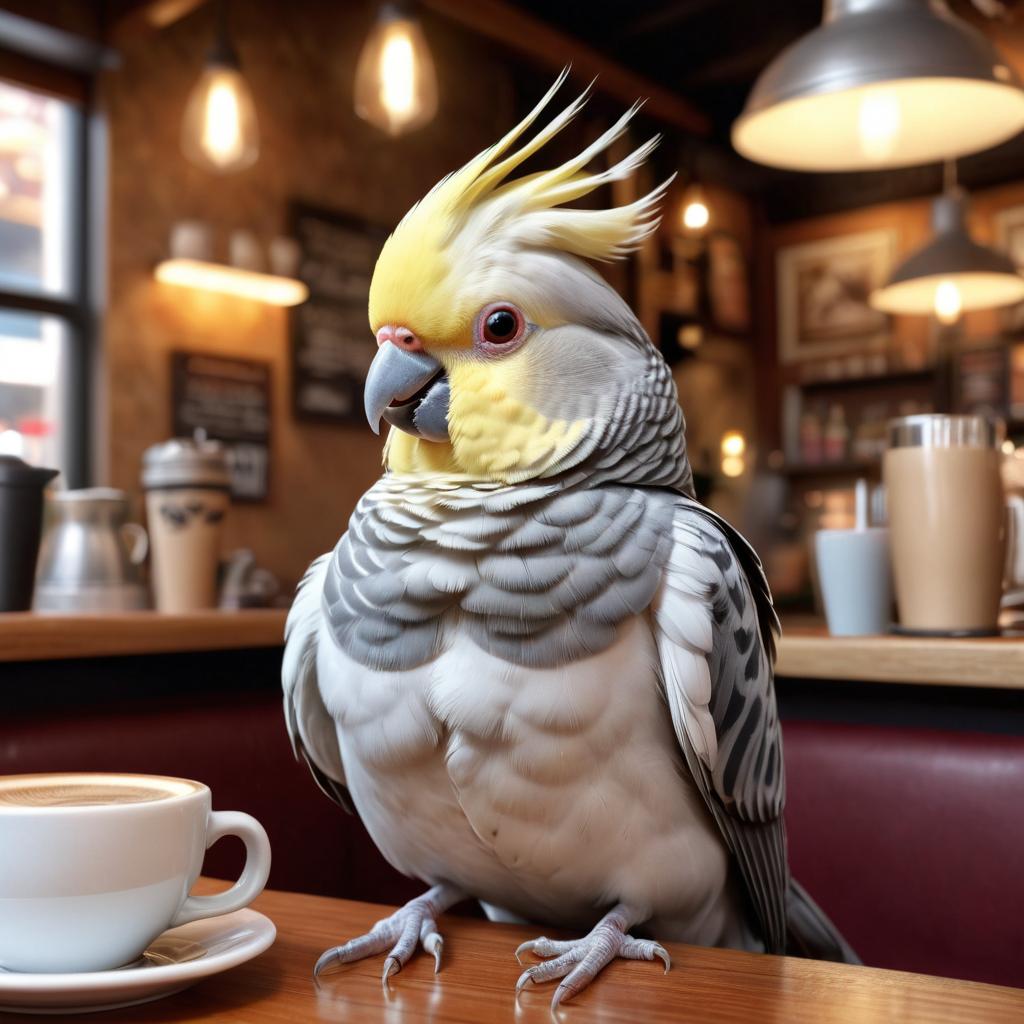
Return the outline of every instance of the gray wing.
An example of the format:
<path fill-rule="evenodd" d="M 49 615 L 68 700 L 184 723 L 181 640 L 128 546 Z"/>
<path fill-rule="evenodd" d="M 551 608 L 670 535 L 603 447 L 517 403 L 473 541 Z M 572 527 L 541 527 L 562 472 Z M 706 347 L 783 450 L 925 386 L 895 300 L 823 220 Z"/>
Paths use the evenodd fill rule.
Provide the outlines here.
<path fill-rule="evenodd" d="M 299 586 L 286 623 L 282 676 L 285 718 L 294 753 L 305 761 L 321 789 L 349 812 L 353 810 L 347 789 L 335 724 L 322 699 L 317 680 L 317 640 L 322 618 L 322 596 L 324 580 L 332 556 L 326 553 L 311 564 Z"/>
<path fill-rule="evenodd" d="M 673 524 L 673 546 L 662 587 L 652 607 L 663 688 L 686 763 L 736 861 L 769 952 L 783 953 L 786 945 L 786 898 L 789 880 L 782 813 L 785 797 L 780 733 L 773 686 L 774 637 L 779 628 L 759 559 L 739 534 L 708 509 L 687 498 L 678 499 Z"/>

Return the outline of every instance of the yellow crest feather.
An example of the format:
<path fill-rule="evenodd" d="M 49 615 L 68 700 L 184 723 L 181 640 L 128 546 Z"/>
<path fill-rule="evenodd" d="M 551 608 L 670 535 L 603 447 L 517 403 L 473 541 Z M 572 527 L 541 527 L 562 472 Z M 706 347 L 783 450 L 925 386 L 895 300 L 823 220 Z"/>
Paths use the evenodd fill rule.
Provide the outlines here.
<path fill-rule="evenodd" d="M 543 112 L 568 75 L 564 70 L 539 103 L 503 138 L 441 181 L 406 214 L 380 253 L 370 290 L 370 321 L 373 331 L 387 323 L 409 326 L 429 345 L 458 347 L 470 344 L 469 326 L 480 305 L 500 296 L 483 294 L 487 272 L 517 252 L 533 249 L 551 249 L 591 260 L 615 260 L 636 249 L 659 224 L 657 206 L 669 182 L 662 183 L 649 194 L 628 205 L 598 210 L 566 208 L 563 204 L 577 200 L 605 184 L 628 177 L 645 161 L 659 140 L 656 136 L 607 169 L 588 173 L 585 166 L 621 136 L 640 106 L 635 105 L 577 156 L 552 169 L 510 180 L 508 176 L 565 128 L 585 105 L 590 87 L 523 145 L 513 148 Z"/>

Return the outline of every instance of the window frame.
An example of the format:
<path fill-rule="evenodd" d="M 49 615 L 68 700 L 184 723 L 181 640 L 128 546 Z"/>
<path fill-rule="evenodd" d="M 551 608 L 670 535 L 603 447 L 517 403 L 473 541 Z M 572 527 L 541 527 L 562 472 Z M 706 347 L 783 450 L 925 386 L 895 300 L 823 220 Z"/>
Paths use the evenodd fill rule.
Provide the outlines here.
<path fill-rule="evenodd" d="M 87 487 L 93 478 L 99 438 L 95 402 L 98 382 L 99 332 L 106 264 L 102 228 L 106 210 L 105 125 L 95 103 L 97 73 L 116 64 L 116 54 L 96 43 L 6 12 L 0 12 L 0 78 L 15 86 L 48 94 L 75 106 L 71 159 L 69 286 L 66 295 L 53 295 L 40 290 L 23 290 L 0 287 L 0 308 L 59 318 L 67 329 L 65 385 L 62 389 L 63 477 L 67 488 Z"/>

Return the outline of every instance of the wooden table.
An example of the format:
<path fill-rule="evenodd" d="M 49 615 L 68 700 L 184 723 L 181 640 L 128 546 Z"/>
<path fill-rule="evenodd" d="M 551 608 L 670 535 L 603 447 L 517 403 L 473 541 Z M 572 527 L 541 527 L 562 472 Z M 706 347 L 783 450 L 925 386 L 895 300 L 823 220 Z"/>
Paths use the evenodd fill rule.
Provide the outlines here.
<path fill-rule="evenodd" d="M 524 991 L 516 1008 L 513 989 L 520 971 L 512 952 L 523 939 L 536 937 L 538 930 L 446 915 L 440 922 L 445 941 L 443 970 L 435 977 L 432 958 L 419 953 L 392 981 L 390 995 L 381 986 L 382 959 L 377 957 L 324 974 L 320 991 L 312 984 L 311 967 L 324 948 L 367 930 L 385 911 L 378 905 L 267 891 L 253 905 L 276 921 L 279 935 L 274 946 L 259 959 L 156 1003 L 98 1015 L 57 1018 L 98 1024 L 102 1022 L 243 1022 L 253 1024 L 318 1021 L 341 1022 L 456 1022 L 474 1024 L 496 1021 L 552 1024 L 548 1006 L 554 988 L 548 985 Z M 617 961 L 593 986 L 558 1011 L 563 1022 L 720 1022 L 806 1024 L 865 1024 L 907 1022 L 1017 1024 L 1024 1019 L 1024 990 L 909 974 L 666 943 L 675 964 L 667 977 L 655 963 Z M 32 1024 L 41 1018 L 0 1014 L 0 1024 L 16 1020 Z M 209 892 L 214 883 L 200 883 Z"/>

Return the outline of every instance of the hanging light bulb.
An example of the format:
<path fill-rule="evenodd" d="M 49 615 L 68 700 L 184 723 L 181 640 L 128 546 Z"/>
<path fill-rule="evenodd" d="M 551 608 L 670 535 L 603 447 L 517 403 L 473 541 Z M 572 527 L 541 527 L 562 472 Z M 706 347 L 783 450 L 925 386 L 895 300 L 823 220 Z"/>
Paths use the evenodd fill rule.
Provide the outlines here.
<path fill-rule="evenodd" d="M 937 320 L 946 325 L 951 325 L 956 322 L 962 312 L 963 302 L 959 289 L 954 281 L 948 278 L 939 282 L 936 287 L 934 301 L 934 310 Z"/>
<path fill-rule="evenodd" d="M 354 93 L 356 114 L 394 137 L 428 123 L 435 115 L 437 107 L 437 83 L 432 57 L 418 22 L 402 4 L 384 3 L 379 10 L 376 23 L 366 41 L 358 61 Z"/>
<path fill-rule="evenodd" d="M 888 88 L 867 90 L 860 101 L 858 116 L 858 128 L 860 151 L 867 162 L 883 166 L 890 160 L 898 144 L 902 119 L 899 95 Z"/>
<path fill-rule="evenodd" d="M 206 65 L 188 100 L 182 126 L 182 147 L 185 154 L 192 162 L 207 169 L 222 173 L 238 172 L 257 161 L 259 150 L 258 123 L 250 90 L 241 72 L 237 54 L 228 37 L 225 18 L 225 8 L 222 2 L 219 8 L 217 37 L 207 59 Z"/>
<path fill-rule="evenodd" d="M 703 190 L 699 185 L 695 184 L 688 189 L 683 202 L 683 213 L 682 218 L 684 227 L 691 231 L 702 231 L 710 222 L 710 212 L 706 202 Z"/>

